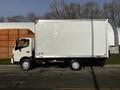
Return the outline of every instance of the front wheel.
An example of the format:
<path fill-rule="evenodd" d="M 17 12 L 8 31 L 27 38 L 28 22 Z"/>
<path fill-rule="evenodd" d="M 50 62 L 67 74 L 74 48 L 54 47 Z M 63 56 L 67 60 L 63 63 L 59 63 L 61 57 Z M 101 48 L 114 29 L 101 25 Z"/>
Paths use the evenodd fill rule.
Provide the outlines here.
<path fill-rule="evenodd" d="M 22 61 L 21 64 L 21 68 L 24 70 L 30 70 L 31 66 L 31 62 L 28 60 L 26 59 Z"/>
<path fill-rule="evenodd" d="M 70 65 L 70 68 L 73 70 L 80 70 L 82 67 L 80 62 L 78 61 L 72 61 Z"/>

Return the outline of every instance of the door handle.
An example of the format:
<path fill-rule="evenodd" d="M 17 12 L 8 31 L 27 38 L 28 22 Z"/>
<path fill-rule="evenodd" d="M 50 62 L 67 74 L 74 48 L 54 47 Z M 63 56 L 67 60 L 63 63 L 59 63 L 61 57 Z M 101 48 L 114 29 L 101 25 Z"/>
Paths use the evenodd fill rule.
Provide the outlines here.
<path fill-rule="evenodd" d="M 30 51 L 26 51 L 26 53 L 30 53 Z"/>

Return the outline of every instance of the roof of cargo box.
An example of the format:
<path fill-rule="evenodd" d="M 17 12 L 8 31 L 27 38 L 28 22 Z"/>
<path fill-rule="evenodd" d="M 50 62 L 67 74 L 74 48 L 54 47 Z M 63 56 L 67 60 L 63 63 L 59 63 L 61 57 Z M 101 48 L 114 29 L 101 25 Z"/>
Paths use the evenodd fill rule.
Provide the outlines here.
<path fill-rule="evenodd" d="M 34 33 L 34 28 L 35 30 L 34 25 L 36 23 L 32 22 L 2 22 L 4 23 L 0 23 L 0 29 L 11 29 L 9 30 L 16 29 L 28 29 Z"/>
<path fill-rule="evenodd" d="M 46 19 L 42 20 L 44 19 L 40 19 L 38 20 L 37 21 L 37 22 L 41 22 L 44 21 L 42 22 L 46 21 L 44 22 L 49 21 L 92 21 L 90 20 L 99 21 L 108 21 L 108 19 Z"/>

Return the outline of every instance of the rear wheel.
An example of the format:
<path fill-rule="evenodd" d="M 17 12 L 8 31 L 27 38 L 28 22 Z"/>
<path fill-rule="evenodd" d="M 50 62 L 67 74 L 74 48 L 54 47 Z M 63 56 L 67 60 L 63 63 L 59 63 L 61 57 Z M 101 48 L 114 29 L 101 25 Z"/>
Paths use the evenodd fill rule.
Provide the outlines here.
<path fill-rule="evenodd" d="M 80 70 L 82 67 L 79 61 L 72 61 L 70 65 L 70 68 L 73 70 Z"/>
<path fill-rule="evenodd" d="M 26 59 L 22 61 L 21 64 L 21 68 L 24 70 L 30 70 L 31 66 L 31 61 L 30 63 L 29 59 Z"/>

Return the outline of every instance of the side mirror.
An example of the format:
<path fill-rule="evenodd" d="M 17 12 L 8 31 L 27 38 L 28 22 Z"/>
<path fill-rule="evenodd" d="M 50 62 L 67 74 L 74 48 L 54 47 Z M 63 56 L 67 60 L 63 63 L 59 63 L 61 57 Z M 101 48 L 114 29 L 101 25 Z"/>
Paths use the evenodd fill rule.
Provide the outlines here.
<path fill-rule="evenodd" d="M 18 45 L 19 39 L 16 40 L 16 45 L 15 50 L 19 49 L 18 48 Z"/>
<path fill-rule="evenodd" d="M 21 52 L 21 49 L 18 50 Z"/>

